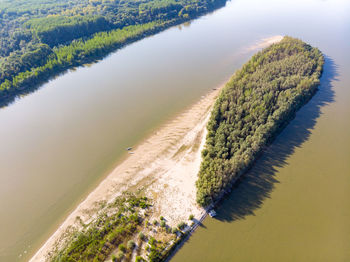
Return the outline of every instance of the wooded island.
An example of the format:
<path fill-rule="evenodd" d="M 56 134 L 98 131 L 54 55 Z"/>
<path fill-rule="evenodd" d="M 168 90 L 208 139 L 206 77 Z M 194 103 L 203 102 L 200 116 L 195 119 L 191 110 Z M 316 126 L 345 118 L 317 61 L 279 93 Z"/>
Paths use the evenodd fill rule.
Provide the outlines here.
<path fill-rule="evenodd" d="M 321 52 L 300 40 L 285 36 L 281 42 L 274 44 L 253 56 L 250 61 L 243 66 L 241 70 L 237 71 L 226 85 L 215 104 L 207 127 L 208 131 L 205 148 L 202 153 L 203 158 L 197 183 L 197 201 L 201 206 L 206 206 L 218 200 L 224 192 L 230 189 L 238 178 L 252 165 L 264 148 L 288 123 L 295 115 L 296 111 L 308 101 L 315 93 L 320 83 L 319 79 L 322 73 L 324 58 Z"/>
<path fill-rule="evenodd" d="M 314 95 L 320 82 L 324 61 L 323 56 L 319 50 L 297 39 L 285 36 L 282 41 L 267 48 L 258 53 L 235 74 L 222 90 L 214 105 L 207 127 L 208 133 L 205 146 L 202 152 L 202 160 L 197 183 L 197 202 L 204 207 L 219 200 L 223 193 L 232 187 L 236 180 L 249 169 L 262 151 L 295 115 L 296 111 Z M 114 261 L 148 261 L 164 261 L 182 240 L 186 236 L 199 224 L 202 218 L 189 215 L 188 224 L 184 221 L 174 227 L 167 217 L 160 216 L 159 220 L 154 219 L 156 211 L 153 207 L 154 200 L 147 198 L 144 194 L 148 191 L 144 189 L 136 196 L 125 192 L 122 198 L 116 198 L 113 202 L 101 204 L 101 209 L 95 214 L 95 218 L 87 223 L 80 221 L 81 225 L 67 235 L 65 241 L 58 241 L 55 252 L 51 253 L 50 261 L 104 261 L 110 258 Z M 166 201 L 161 196 L 157 201 Z M 154 220 L 150 223 L 152 216 Z"/>

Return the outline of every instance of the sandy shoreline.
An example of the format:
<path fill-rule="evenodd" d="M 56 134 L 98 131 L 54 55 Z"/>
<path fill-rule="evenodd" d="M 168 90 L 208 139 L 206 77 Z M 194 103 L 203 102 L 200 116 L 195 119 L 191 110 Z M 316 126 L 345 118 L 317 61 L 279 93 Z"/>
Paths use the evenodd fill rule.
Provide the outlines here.
<path fill-rule="evenodd" d="M 56 231 L 36 253 L 29 261 L 47 261 L 47 256 L 54 248 L 57 242 L 61 240 L 69 227 L 79 225 L 75 217 L 79 217 L 85 222 L 91 220 L 91 215 L 97 211 L 98 202 L 112 200 L 126 190 L 134 192 L 140 189 L 154 201 L 154 217 L 164 216 L 167 220 L 169 225 L 175 225 L 181 221 L 186 221 L 191 213 L 196 217 L 201 217 L 204 210 L 198 206 L 195 200 L 196 192 L 195 183 L 201 160 L 201 151 L 205 141 L 206 131 L 206 125 L 210 115 L 210 110 L 221 88 L 217 88 L 209 93 L 190 108 L 162 127 L 134 149 L 130 155 L 108 175 L 66 219 Z"/>
<path fill-rule="evenodd" d="M 198 220 L 202 218 L 205 210 L 196 203 L 196 189 L 195 184 L 201 161 L 201 152 L 204 145 L 207 131 L 206 126 L 210 116 L 211 109 L 223 85 L 211 91 L 199 101 L 174 119 L 166 124 L 135 148 L 130 151 L 130 155 L 109 174 L 66 219 L 55 232 L 35 254 L 30 261 L 46 261 L 49 254 L 54 250 L 55 246 L 65 238 L 65 233 L 72 227 L 79 227 L 80 223 L 75 219 L 79 216 L 84 223 L 92 219 L 99 209 L 99 203 L 112 201 L 115 197 L 120 195 L 125 191 L 135 192 L 142 191 L 153 200 L 153 218 L 164 216 L 170 226 L 174 226 L 181 221 L 187 221 L 191 213 Z M 246 50 L 259 49 L 281 40 L 282 36 L 275 36 L 263 39 L 258 43 L 250 47 Z"/>

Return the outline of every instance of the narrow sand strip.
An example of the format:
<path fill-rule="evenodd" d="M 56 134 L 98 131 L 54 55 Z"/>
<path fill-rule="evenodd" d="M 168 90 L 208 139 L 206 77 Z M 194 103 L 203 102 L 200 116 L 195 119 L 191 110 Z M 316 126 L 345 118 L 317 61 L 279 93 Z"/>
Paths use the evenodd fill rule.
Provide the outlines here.
<path fill-rule="evenodd" d="M 75 219 L 79 216 L 84 223 L 94 218 L 98 210 L 100 201 L 112 201 L 124 191 L 136 192 L 141 190 L 154 201 L 154 218 L 159 218 L 160 215 L 164 216 L 170 226 L 174 226 L 181 221 L 187 221 L 191 213 L 198 220 L 202 218 L 205 210 L 196 204 L 196 190 L 195 183 L 200 166 L 202 150 L 205 142 L 206 132 L 206 126 L 210 116 L 210 112 L 217 96 L 223 85 L 219 87 L 214 89 L 186 111 L 165 125 L 134 149 L 129 156 L 108 175 L 99 185 L 67 218 L 56 231 L 37 252 L 30 261 L 47 261 L 47 257 L 57 244 L 62 242 L 65 237 L 65 233 L 71 227 L 79 227 L 80 223 Z M 248 48 L 249 50 L 262 48 L 281 40 L 281 35 L 264 39 L 259 43 Z"/>
<path fill-rule="evenodd" d="M 132 153 L 103 180 L 95 190 L 74 210 L 34 256 L 30 261 L 45 261 L 47 256 L 53 249 L 57 241 L 61 241 L 67 229 L 71 226 L 78 226 L 76 219 L 77 215 L 85 222 L 89 221 L 95 212 L 99 202 L 112 200 L 126 190 L 131 191 L 143 190 L 145 194 L 154 201 L 154 217 L 164 216 L 167 220 L 169 225 L 175 225 L 180 221 L 187 221 L 190 213 L 199 218 L 204 210 L 196 204 L 196 192 L 195 183 L 201 160 L 201 151 L 205 141 L 206 125 L 210 115 L 210 109 L 221 88 L 216 88 L 189 109 L 161 128 L 133 150 Z"/>
<path fill-rule="evenodd" d="M 261 39 L 261 40 L 256 43 L 252 45 L 247 47 L 248 48 L 244 48 L 244 52 L 248 52 L 253 51 L 258 49 L 262 49 L 274 43 L 276 43 L 282 40 L 284 36 L 280 35 L 270 37 Z"/>

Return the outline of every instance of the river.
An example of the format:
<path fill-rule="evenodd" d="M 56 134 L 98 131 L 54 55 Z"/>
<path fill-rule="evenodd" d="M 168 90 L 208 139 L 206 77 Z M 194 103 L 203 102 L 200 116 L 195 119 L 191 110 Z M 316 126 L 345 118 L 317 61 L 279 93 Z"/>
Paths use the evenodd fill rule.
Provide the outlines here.
<path fill-rule="evenodd" d="M 350 183 L 350 136 L 348 131 L 350 127 L 349 78 L 349 3 L 345 1 L 308 1 L 238 0 L 229 2 L 225 7 L 189 23 L 175 27 L 127 46 L 97 63 L 70 71 L 52 80 L 30 95 L 18 99 L 10 105 L 0 109 L 1 139 L 0 182 L 0 261 L 26 261 L 55 230 L 68 214 L 126 155 L 125 147 L 136 145 L 165 122 L 192 104 L 214 87 L 220 85 L 256 51 L 252 47 L 262 39 L 277 35 L 288 35 L 299 37 L 322 50 L 327 57 L 321 90 L 271 146 L 253 169 L 218 210 L 218 219 L 205 219 L 203 225 L 175 256 L 173 261 L 272 261 L 276 258 L 286 261 L 286 253 L 290 252 L 290 259 L 328 261 L 331 256 L 335 262 L 350 257 L 349 189 Z"/>
<path fill-rule="evenodd" d="M 277 33 L 300 37 L 311 44 L 320 48 L 326 57 L 326 61 L 319 91 L 311 101 L 299 111 L 296 117 L 278 137 L 231 193 L 218 207 L 218 216 L 214 218 L 207 218 L 200 227 L 173 258 L 173 262 L 198 261 L 262 261 L 296 261 L 300 262 L 325 261 L 350 261 L 350 116 L 350 61 L 349 52 L 350 26 L 349 1 L 232 1 L 222 12 L 227 24 L 244 27 L 259 32 Z"/>

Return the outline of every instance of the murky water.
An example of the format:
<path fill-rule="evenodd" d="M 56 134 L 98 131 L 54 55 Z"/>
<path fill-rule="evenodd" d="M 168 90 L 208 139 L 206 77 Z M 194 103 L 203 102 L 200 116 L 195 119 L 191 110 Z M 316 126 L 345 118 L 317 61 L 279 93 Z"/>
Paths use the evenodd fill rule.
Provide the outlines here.
<path fill-rule="evenodd" d="M 234 1 L 222 12 L 233 13 L 230 17 L 226 17 L 228 23 L 236 26 L 236 12 L 245 14 L 246 28 L 252 28 L 258 32 L 286 34 L 299 37 L 321 49 L 326 56 L 325 70 L 321 83 L 320 90 L 312 100 L 298 112 L 297 116 L 266 151 L 253 168 L 227 198 L 219 206 L 217 219 L 207 218 L 203 224 L 185 244 L 171 261 L 245 261 L 308 261 L 350 261 L 350 104 L 350 66 L 349 45 L 350 33 L 349 29 L 350 21 L 349 9 L 350 1 L 254 1 Z"/>
<path fill-rule="evenodd" d="M 316 258 L 320 261 L 344 261 L 349 258 L 350 228 L 349 192 L 350 180 L 350 136 L 349 75 L 349 5 L 347 1 L 308 1 L 237 0 L 228 3 L 226 7 L 183 26 L 176 27 L 128 46 L 96 64 L 72 71 L 51 81 L 39 90 L 0 110 L 1 138 L 0 157 L 0 261 L 14 261 L 27 260 L 73 209 L 126 154 L 124 149 L 139 142 L 165 121 L 197 100 L 210 89 L 222 83 L 255 52 L 247 48 L 263 38 L 286 34 L 300 38 L 319 48 L 327 55 L 326 72 L 321 90 L 308 106 L 304 108 L 268 151 L 228 200 L 224 202 L 216 220 L 208 219 L 176 256 L 175 261 L 275 261 L 281 258 L 285 261 L 310 261 Z"/>

